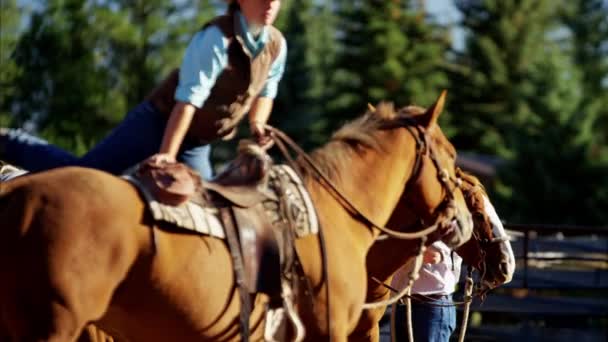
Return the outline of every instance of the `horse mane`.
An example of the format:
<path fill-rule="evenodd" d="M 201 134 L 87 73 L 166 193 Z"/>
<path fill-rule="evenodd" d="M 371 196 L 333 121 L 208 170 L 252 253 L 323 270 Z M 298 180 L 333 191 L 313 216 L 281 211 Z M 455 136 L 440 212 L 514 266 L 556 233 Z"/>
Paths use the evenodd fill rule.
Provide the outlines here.
<path fill-rule="evenodd" d="M 352 121 L 347 123 L 334 133 L 328 143 L 312 152 L 311 157 L 319 169 L 333 181 L 340 181 L 340 177 L 339 170 L 348 170 L 353 157 L 359 153 L 364 148 L 369 148 L 378 151 L 382 151 L 388 147 L 383 146 L 380 135 L 376 134 L 378 130 L 382 129 L 399 118 L 408 116 L 413 118 L 426 112 L 423 108 L 416 106 L 410 106 L 404 107 L 396 111 L 393 104 L 389 102 L 382 102 L 375 108 L 371 108 L 362 116 Z M 302 173 L 307 174 L 305 167 Z"/>
<path fill-rule="evenodd" d="M 464 171 L 460 169 L 458 169 L 457 176 L 459 176 L 464 182 L 469 184 L 471 188 L 477 188 L 481 191 L 486 195 L 487 195 L 486 189 L 479 179 L 473 175 Z"/>
<path fill-rule="evenodd" d="M 487 192 L 485 188 L 478 178 L 473 175 L 466 172 L 458 168 L 457 171 L 457 176 L 461 178 L 463 182 L 462 192 L 464 196 L 465 201 L 471 213 L 480 211 L 484 210 L 484 205 L 477 195 L 480 191 L 483 196 L 488 197 Z"/>

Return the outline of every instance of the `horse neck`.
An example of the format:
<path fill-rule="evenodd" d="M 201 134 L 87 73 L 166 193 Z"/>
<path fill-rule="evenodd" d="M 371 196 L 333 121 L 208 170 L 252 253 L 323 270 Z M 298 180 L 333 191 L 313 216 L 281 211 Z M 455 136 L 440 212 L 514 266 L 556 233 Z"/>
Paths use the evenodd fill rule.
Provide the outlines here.
<path fill-rule="evenodd" d="M 404 130 L 395 129 L 375 133 L 383 136 L 378 138 L 379 142 L 383 143 L 378 150 L 367 148 L 349 152 L 349 158 L 331 161 L 327 156 L 325 162 L 333 167 L 333 181 L 339 190 L 364 216 L 375 224 L 384 226 L 401 197 L 407 181 L 411 175 L 416 156 L 415 151 L 416 142 L 413 137 Z M 366 248 L 369 248 L 380 232 L 372 228 L 372 234 L 369 233 L 370 229 L 360 218 L 355 218 L 349 212 L 348 216 L 351 223 L 347 226 L 358 227 L 347 231 L 365 236 Z M 309 176 L 306 182 L 313 198 L 313 202 L 317 204 L 330 197 L 332 201 L 342 202 L 336 198 L 327 195 L 329 191 Z M 338 148 L 347 149 L 354 149 L 342 142 L 334 145 L 330 144 L 325 148 L 334 149 Z M 324 225 L 324 229 L 341 229 L 341 233 L 346 233 L 346 227 L 335 227 L 331 225 Z M 343 203 L 340 207 L 343 211 L 348 212 Z M 324 219 L 320 215 L 320 220 Z"/>
<path fill-rule="evenodd" d="M 393 275 L 415 255 L 419 244 L 418 240 L 405 240 L 390 238 L 380 241 L 376 241 L 372 246 L 367 255 L 366 263 L 368 271 L 368 278 L 376 278 L 383 282 L 387 281 Z M 368 283 L 373 287 L 376 282 Z"/>

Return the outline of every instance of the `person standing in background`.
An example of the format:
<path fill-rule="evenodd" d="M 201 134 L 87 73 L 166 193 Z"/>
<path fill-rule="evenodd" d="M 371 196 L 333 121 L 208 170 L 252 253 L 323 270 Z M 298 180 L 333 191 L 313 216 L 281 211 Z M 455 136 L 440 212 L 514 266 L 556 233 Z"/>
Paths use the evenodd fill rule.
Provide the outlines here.
<path fill-rule="evenodd" d="M 423 258 L 423 264 L 419 273 L 419 277 L 412 286 L 411 304 L 413 336 L 415 342 L 448 342 L 456 327 L 456 309 L 452 301 L 452 295 L 455 291 L 460 275 L 462 258 L 451 251 L 442 241 L 437 241 L 426 248 Z M 408 341 L 406 314 L 406 306 L 401 304 L 396 306 L 395 321 L 395 335 L 397 341 Z M 392 284 L 393 288 L 401 289 L 407 286 L 411 264 L 407 264 L 395 274 Z"/>

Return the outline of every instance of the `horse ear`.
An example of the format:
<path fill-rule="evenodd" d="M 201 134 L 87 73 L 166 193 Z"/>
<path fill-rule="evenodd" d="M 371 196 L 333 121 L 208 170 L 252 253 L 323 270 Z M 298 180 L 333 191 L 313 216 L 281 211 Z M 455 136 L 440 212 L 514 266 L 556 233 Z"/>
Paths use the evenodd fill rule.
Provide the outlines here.
<path fill-rule="evenodd" d="M 426 128 L 430 128 L 437 124 L 437 121 L 439 116 L 443 110 L 447 93 L 444 89 L 438 98 L 433 105 L 429 107 L 423 115 L 423 123 Z"/>

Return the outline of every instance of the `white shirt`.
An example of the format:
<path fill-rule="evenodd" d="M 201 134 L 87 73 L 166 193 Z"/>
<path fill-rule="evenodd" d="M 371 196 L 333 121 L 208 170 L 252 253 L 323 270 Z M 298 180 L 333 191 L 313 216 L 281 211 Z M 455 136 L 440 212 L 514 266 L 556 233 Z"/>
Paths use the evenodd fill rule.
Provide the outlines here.
<path fill-rule="evenodd" d="M 441 261 L 436 264 L 423 264 L 419 273 L 419 277 L 414 283 L 411 291 L 413 294 L 432 295 L 438 294 L 443 295 L 451 294 L 454 292 L 459 279 L 462 262 L 462 258 L 455 253 L 451 253 L 451 251 L 442 241 L 435 241 L 432 246 L 439 250 L 442 256 Z M 410 279 L 408 275 L 413 265 L 413 262 L 409 262 L 396 272 L 391 285 L 398 290 L 404 289 Z"/>

